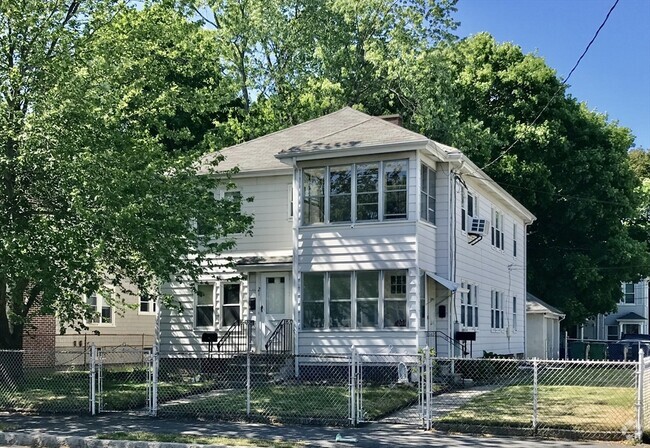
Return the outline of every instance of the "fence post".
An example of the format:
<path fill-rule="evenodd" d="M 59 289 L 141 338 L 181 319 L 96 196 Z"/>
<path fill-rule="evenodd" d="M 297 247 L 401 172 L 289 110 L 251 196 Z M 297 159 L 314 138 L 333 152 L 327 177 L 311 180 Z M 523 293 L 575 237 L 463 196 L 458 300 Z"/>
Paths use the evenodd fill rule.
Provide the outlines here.
<path fill-rule="evenodd" d="M 538 425 L 538 359 L 534 357 L 532 361 L 533 363 L 533 407 L 532 424 L 533 432 L 536 433 Z"/>
<path fill-rule="evenodd" d="M 354 346 L 351 347 L 350 368 L 350 418 L 352 426 L 356 426 L 357 422 L 357 405 L 356 401 L 357 397 L 356 393 L 357 371 L 356 350 Z"/>
<path fill-rule="evenodd" d="M 251 366 L 250 351 L 247 351 L 247 355 L 246 374 L 247 375 L 246 382 L 247 393 L 246 402 L 246 408 L 247 416 L 251 417 L 250 416 L 251 412 Z"/>
<path fill-rule="evenodd" d="M 157 344 L 153 344 L 152 349 L 152 401 L 151 416 L 157 416 L 158 398 L 158 387 L 159 365 L 159 356 Z"/>
<path fill-rule="evenodd" d="M 96 359 L 97 353 L 95 344 L 91 342 L 90 365 L 90 385 L 89 402 L 90 411 L 91 415 L 96 415 Z"/>
<path fill-rule="evenodd" d="M 636 425 L 635 438 L 637 441 L 641 441 L 643 433 L 643 424 L 644 410 L 643 393 L 645 368 L 644 363 L 645 365 L 644 353 L 643 349 L 639 349 L 638 355 L 637 376 L 637 388 L 636 411 Z"/>
<path fill-rule="evenodd" d="M 431 404 L 432 380 L 433 382 L 432 374 L 431 353 L 428 345 L 425 349 L 425 382 L 426 380 L 425 389 L 425 417 L 426 421 L 425 426 L 426 430 L 430 430 L 432 426 L 431 417 Z"/>

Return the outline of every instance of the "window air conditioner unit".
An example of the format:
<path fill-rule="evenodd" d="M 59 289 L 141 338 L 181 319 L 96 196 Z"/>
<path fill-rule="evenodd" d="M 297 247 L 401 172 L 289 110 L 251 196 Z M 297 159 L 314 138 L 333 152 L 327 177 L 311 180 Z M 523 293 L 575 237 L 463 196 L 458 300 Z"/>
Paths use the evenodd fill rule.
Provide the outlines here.
<path fill-rule="evenodd" d="M 483 236 L 487 236 L 488 232 L 488 223 L 486 219 L 478 218 L 472 218 L 469 224 L 468 234 L 472 235 Z"/>

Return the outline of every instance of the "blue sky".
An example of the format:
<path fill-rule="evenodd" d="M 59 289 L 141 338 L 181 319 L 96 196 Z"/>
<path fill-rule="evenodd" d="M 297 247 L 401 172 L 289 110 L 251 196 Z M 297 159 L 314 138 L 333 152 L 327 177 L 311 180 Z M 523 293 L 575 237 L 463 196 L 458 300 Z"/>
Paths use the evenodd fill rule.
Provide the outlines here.
<path fill-rule="evenodd" d="M 635 146 L 650 149 L 650 0 L 620 0 L 604 27 L 569 81 L 569 93 L 581 101 L 586 102 L 590 109 L 607 114 L 609 119 L 631 129 L 636 138 Z M 602 22 L 615 0 L 458 0 L 456 18 L 461 24 L 456 34 L 462 37 L 484 31 L 491 33 L 498 42 L 512 42 L 522 47 L 524 52 L 535 52 L 564 79 L 568 74 Z"/>

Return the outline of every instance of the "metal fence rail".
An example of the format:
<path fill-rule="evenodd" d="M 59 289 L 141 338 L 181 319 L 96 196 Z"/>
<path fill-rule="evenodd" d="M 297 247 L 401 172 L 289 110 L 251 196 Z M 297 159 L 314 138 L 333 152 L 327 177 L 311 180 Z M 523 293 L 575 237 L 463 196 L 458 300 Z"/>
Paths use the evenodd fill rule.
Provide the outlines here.
<path fill-rule="evenodd" d="M 29 364 L 36 354 L 22 351 L 0 351 L 0 411 L 93 414 L 104 412 L 137 411 L 157 416 L 295 423 L 353 425 L 364 422 L 400 422 L 423 428 L 478 433 L 513 433 L 553 437 L 576 436 L 589 439 L 640 439 L 645 429 L 650 429 L 650 357 L 639 356 L 636 362 L 451 358 L 436 358 L 428 349 L 419 354 L 361 353 L 353 349 L 348 354 L 334 355 L 176 353 L 172 356 L 160 357 L 156 352 L 128 347 L 104 348 L 91 347 L 90 351 L 76 354 L 87 360 L 72 359 L 68 365 L 36 369 Z"/>

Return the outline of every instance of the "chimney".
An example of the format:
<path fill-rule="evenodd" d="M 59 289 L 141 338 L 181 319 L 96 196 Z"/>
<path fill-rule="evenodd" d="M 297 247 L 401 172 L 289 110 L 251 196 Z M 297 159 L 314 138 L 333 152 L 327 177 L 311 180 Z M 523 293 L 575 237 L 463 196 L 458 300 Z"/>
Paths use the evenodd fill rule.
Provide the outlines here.
<path fill-rule="evenodd" d="M 396 125 L 402 127 L 403 124 L 401 115 L 399 114 L 392 114 L 390 115 L 385 115 L 377 117 L 380 118 L 386 121 Z"/>

